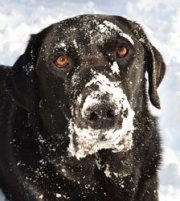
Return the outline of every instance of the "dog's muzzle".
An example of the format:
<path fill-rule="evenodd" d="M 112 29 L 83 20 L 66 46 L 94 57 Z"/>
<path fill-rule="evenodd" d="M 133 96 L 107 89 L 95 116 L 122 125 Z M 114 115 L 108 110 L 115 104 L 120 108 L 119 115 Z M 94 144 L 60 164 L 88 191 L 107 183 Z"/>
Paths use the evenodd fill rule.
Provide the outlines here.
<path fill-rule="evenodd" d="M 102 92 L 98 91 L 91 91 L 90 94 L 83 98 L 81 99 L 85 100 L 80 104 L 78 104 L 76 112 L 76 116 L 77 120 L 76 123 L 81 127 L 87 128 L 90 127 L 95 130 L 97 129 L 106 130 L 117 127 L 118 125 L 121 126 L 122 124 L 122 120 L 124 114 L 128 111 L 118 111 L 118 105 L 112 100 L 111 99 L 111 94 L 103 94 Z"/>
<path fill-rule="evenodd" d="M 86 84 L 82 92 L 77 99 L 76 104 L 74 108 L 72 108 L 72 118 L 69 125 L 69 130 L 70 144 L 68 149 L 71 155 L 76 157 L 78 159 L 85 157 L 88 155 L 93 154 L 102 149 L 112 149 L 113 153 L 114 152 L 126 151 L 132 148 L 132 133 L 134 129 L 133 123 L 134 115 L 134 111 L 132 110 L 127 98 L 121 87 L 121 82 L 113 82 L 108 78 L 104 75 L 99 73 L 94 75 L 92 80 Z"/>

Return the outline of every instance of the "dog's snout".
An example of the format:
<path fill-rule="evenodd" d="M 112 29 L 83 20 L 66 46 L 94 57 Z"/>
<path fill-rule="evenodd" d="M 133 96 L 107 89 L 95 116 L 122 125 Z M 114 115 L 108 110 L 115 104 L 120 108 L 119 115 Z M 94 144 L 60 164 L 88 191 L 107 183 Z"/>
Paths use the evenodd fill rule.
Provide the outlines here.
<path fill-rule="evenodd" d="M 87 124 L 88 124 L 95 129 L 104 129 L 113 127 L 115 123 L 116 119 L 115 111 L 115 107 L 112 105 L 108 103 L 101 103 L 88 107 L 84 112 L 84 117 Z"/>

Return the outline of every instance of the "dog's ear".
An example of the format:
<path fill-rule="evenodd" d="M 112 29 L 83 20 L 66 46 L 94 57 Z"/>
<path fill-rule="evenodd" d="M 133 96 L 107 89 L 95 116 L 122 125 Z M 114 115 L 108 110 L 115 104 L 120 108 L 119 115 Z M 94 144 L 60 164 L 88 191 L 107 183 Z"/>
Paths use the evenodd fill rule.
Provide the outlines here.
<path fill-rule="evenodd" d="M 148 73 L 149 87 L 149 94 L 151 102 L 156 108 L 160 109 L 160 102 L 159 97 L 157 92 L 157 88 L 158 88 L 165 74 L 165 64 L 161 55 L 157 49 L 152 45 L 149 43 L 148 47 L 147 45 L 146 56 L 146 69 Z"/>
<path fill-rule="evenodd" d="M 30 40 L 26 49 L 23 55 L 20 56 L 12 68 L 12 72 L 9 75 L 6 82 L 8 90 L 15 101 L 19 106 L 30 112 L 34 109 L 35 99 L 35 90 L 36 86 L 35 81 L 36 83 L 35 70 L 36 64 L 40 48 L 43 40 L 47 31 L 48 30 L 45 30 L 37 34 L 31 36 Z"/>
<path fill-rule="evenodd" d="M 148 72 L 149 88 L 149 94 L 151 103 L 157 108 L 160 109 L 160 102 L 159 97 L 157 92 L 157 88 L 158 88 L 164 76 L 166 67 L 162 57 L 158 50 L 151 44 L 142 28 L 138 23 L 134 22 L 130 22 L 131 26 L 131 30 L 136 38 L 141 42 L 144 47 L 145 51 L 145 63 L 146 71 Z"/>

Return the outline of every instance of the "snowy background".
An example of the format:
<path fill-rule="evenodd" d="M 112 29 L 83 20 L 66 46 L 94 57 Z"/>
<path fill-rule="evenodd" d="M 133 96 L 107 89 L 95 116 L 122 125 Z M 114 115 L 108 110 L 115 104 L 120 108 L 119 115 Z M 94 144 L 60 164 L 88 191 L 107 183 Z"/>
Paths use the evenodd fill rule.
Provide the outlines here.
<path fill-rule="evenodd" d="M 31 33 L 35 33 L 52 23 L 66 18 L 85 13 L 100 13 L 116 15 L 121 15 L 137 21 L 141 23 L 153 44 L 159 49 L 162 54 L 167 65 L 167 71 L 165 79 L 159 89 L 159 93 L 161 98 L 161 105 L 162 109 L 159 111 L 151 107 L 153 113 L 159 116 L 160 127 L 163 140 L 163 146 L 164 150 L 163 157 L 163 165 L 161 166 L 160 177 L 160 201 L 180 201 L 180 113 L 180 29 L 180 0 L 89 0 L 91 1 L 78 0 L 0 0 L 0 64 L 12 65 L 20 54 L 22 54 Z M 2 194 L 0 191 L 0 201 L 5 201 Z"/>

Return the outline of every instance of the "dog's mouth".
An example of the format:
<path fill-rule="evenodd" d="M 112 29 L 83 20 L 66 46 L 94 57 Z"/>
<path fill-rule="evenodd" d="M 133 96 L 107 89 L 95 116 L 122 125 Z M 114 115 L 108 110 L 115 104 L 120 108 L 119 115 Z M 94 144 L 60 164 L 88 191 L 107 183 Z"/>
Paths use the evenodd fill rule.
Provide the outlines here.
<path fill-rule="evenodd" d="M 125 152 L 131 149 L 133 144 L 132 134 L 134 130 L 133 119 L 134 121 L 134 111 L 132 110 L 127 98 L 122 89 L 119 82 L 113 82 L 108 79 L 105 75 L 101 74 L 95 74 L 92 80 L 88 83 L 86 85 L 84 89 L 87 93 L 82 93 L 77 99 L 76 107 L 72 108 L 72 112 L 73 116 L 69 123 L 68 131 L 70 142 L 68 149 L 70 156 L 75 157 L 79 159 L 85 158 L 86 156 L 94 154 L 101 150 L 111 149 L 113 153 L 114 152 Z"/>

